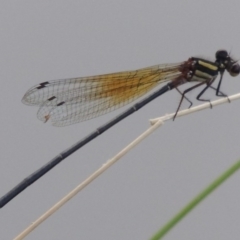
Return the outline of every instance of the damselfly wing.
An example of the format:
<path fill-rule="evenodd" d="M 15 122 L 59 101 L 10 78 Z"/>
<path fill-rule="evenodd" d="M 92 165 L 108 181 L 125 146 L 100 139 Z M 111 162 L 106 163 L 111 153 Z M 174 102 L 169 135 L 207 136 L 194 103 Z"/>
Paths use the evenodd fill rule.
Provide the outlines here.
<path fill-rule="evenodd" d="M 40 106 L 37 116 L 42 121 L 46 121 L 50 118 L 54 126 L 63 126 L 68 125 L 93 118 L 109 112 L 121 107 L 129 103 L 142 96 L 161 83 L 170 81 L 181 75 L 179 69 L 182 63 L 178 63 L 176 64 L 169 64 L 157 65 L 137 70 L 121 72 L 103 75 L 50 81 L 41 83 L 31 88 L 23 97 L 22 102 L 28 105 L 36 105 Z"/>

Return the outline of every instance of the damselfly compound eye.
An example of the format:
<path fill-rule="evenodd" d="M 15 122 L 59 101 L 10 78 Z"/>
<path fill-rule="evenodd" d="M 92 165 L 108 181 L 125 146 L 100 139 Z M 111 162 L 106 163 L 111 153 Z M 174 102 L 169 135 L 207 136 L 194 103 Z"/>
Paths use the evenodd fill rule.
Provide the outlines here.
<path fill-rule="evenodd" d="M 218 50 L 216 53 L 216 59 L 218 60 L 222 60 L 220 61 L 226 60 L 229 56 L 227 51 L 225 50 Z"/>
<path fill-rule="evenodd" d="M 218 50 L 216 53 L 216 59 L 222 61 L 226 60 L 229 56 L 227 51 L 225 50 Z"/>
<path fill-rule="evenodd" d="M 233 64 L 228 70 L 228 71 L 231 76 L 235 76 L 239 75 L 240 71 L 240 65 L 237 63 Z"/>

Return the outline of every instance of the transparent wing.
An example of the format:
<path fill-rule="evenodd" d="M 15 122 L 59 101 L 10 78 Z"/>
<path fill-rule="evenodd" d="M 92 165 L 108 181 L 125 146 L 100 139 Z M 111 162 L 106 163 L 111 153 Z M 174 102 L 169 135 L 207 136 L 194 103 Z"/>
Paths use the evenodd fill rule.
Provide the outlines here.
<path fill-rule="evenodd" d="M 22 102 L 28 105 L 39 105 L 40 107 L 37 115 L 39 119 L 45 122 L 50 118 L 54 126 L 64 126 L 93 118 L 114 110 L 123 106 L 131 102 L 140 97 L 161 83 L 172 80 L 182 74 L 180 73 L 179 68 L 183 63 L 178 63 L 176 64 L 169 64 L 157 65 L 133 71 L 128 71 L 109 74 L 86 77 L 56 80 L 41 83 L 33 87 L 27 91 L 22 100 Z"/>

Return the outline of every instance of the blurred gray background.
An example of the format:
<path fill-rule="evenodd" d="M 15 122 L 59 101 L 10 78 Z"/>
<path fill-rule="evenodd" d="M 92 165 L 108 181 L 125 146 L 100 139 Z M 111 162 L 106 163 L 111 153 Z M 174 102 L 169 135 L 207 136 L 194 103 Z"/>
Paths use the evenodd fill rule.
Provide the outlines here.
<path fill-rule="evenodd" d="M 240 60 L 240 2 L 236 0 L 226 0 L 178 1 L 174 0 L 152 1 L 134 0 L 128 1 L 92 0 L 80 1 L 44 0 L 2 1 L 0 11 L 0 80 L 1 130 L 0 197 L 20 181 L 61 152 L 107 121 L 122 112 L 125 108 L 92 120 L 63 128 L 52 127 L 50 123 L 44 124 L 36 118 L 37 108 L 24 106 L 20 101 L 25 92 L 35 84 L 49 80 L 84 76 L 136 69 L 162 63 L 172 63 L 186 60 L 192 56 L 204 56 L 213 60 L 217 50 L 223 48 L 231 52 L 233 57 Z M 239 138 L 240 128 L 240 101 L 225 105 L 170 121 L 143 142 L 42 224 L 25 239 L 39 240 L 81 239 L 94 240 L 143 240 L 148 239 L 165 223 L 206 186 L 236 161 L 240 156 Z M 174 90 L 162 96 L 99 137 L 69 157 L 0 210 L 0 239 L 12 239 L 62 197 L 142 132 L 149 127 L 148 119 L 174 112 L 181 96 Z M 240 173 L 236 173 L 172 230 L 164 239 L 192 239 L 196 240 L 209 239 L 239 239 L 240 203 Z M 240 91 L 240 76 L 232 79 L 226 72 L 221 90 L 229 95 Z M 187 95 L 193 100 L 199 89 Z M 207 96 L 216 99 L 214 92 L 210 90 Z M 190 86 L 184 85 L 182 89 Z"/>

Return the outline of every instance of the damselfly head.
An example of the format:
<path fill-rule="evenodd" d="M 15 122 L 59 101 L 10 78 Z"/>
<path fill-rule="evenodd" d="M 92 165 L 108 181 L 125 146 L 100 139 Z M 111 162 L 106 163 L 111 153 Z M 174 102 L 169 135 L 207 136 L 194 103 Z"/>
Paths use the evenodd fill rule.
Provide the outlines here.
<path fill-rule="evenodd" d="M 239 75 L 240 71 L 240 67 L 239 63 L 231 58 L 226 50 L 218 50 L 216 53 L 216 62 L 220 64 L 220 65 L 223 64 L 224 68 L 228 71 L 231 76 L 235 76 Z"/>

